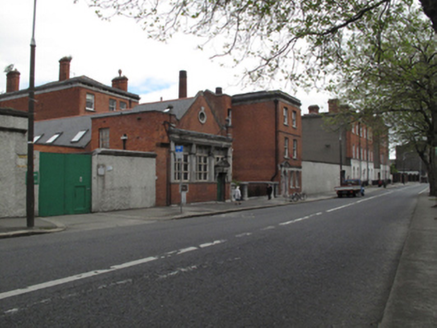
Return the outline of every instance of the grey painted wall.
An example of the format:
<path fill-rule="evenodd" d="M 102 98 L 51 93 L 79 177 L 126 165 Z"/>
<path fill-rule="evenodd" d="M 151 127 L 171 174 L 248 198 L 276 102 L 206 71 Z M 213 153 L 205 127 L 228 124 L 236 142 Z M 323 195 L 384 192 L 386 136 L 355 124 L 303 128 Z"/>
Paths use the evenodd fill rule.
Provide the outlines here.
<path fill-rule="evenodd" d="M 156 154 L 153 153 L 107 150 L 100 149 L 93 152 L 92 161 L 92 212 L 108 211 L 139 208 L 143 208 L 155 206 L 156 182 Z"/>
<path fill-rule="evenodd" d="M 302 161 L 302 172 L 303 190 L 307 195 L 311 195 L 324 193 L 329 192 L 334 192 L 334 188 L 340 184 L 340 169 L 339 165 L 306 161 Z M 348 167 L 343 167 L 343 170 L 348 170 Z"/>
<path fill-rule="evenodd" d="M 0 159 L 0 217 L 22 217 L 26 215 L 26 188 L 25 179 L 27 167 L 27 125 L 28 123 L 27 116 L 18 115 L 14 115 L 13 111 L 7 110 L 0 110 L 0 150 L 1 154 Z"/>
<path fill-rule="evenodd" d="M 338 128 L 325 126 L 322 115 L 316 115 L 306 115 L 302 116 L 302 160 L 335 164 L 339 164 L 340 160 L 340 141 L 339 143 L 340 132 Z M 346 154 L 346 132 L 343 128 L 341 132 L 342 137 L 342 141 L 341 145 L 342 149 L 342 165 L 348 165 Z"/>

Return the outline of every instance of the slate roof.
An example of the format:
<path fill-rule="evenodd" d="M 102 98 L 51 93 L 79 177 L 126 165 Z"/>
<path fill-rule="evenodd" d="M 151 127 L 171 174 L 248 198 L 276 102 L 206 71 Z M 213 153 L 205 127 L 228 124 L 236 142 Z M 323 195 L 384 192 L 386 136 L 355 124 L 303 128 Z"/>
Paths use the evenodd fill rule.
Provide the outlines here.
<path fill-rule="evenodd" d="M 109 86 L 94 80 L 88 77 L 83 75 L 83 76 L 74 77 L 66 80 L 50 82 L 39 86 L 35 87 L 35 93 L 47 91 L 58 88 L 63 88 L 72 87 L 75 85 L 82 85 L 86 87 L 92 87 L 96 88 L 122 96 L 132 98 L 138 100 L 140 99 L 140 96 L 120 89 Z M 10 97 L 14 97 L 28 95 L 28 89 L 22 89 L 22 90 L 0 94 L 0 100 L 5 100 Z"/>
<path fill-rule="evenodd" d="M 91 140 L 91 118 L 88 114 L 87 116 L 78 116 L 59 119 L 40 121 L 36 121 L 34 124 L 34 137 L 41 135 L 41 138 L 36 141 L 35 144 L 59 146 L 81 148 L 85 148 Z M 77 142 L 72 142 L 73 138 L 81 131 L 87 131 Z M 57 133 L 61 133 L 59 137 L 51 143 L 46 143 L 50 138 Z"/>
<path fill-rule="evenodd" d="M 163 101 L 152 103 L 140 104 L 133 108 L 129 110 L 117 111 L 106 113 L 92 115 L 92 117 L 98 118 L 103 117 L 122 115 L 137 113 L 142 112 L 150 112 L 155 111 L 162 112 L 166 110 L 170 105 L 173 107 L 171 111 L 172 114 L 175 115 L 178 120 L 181 119 L 196 100 L 198 96 L 192 98 L 187 98 L 171 100 Z"/>

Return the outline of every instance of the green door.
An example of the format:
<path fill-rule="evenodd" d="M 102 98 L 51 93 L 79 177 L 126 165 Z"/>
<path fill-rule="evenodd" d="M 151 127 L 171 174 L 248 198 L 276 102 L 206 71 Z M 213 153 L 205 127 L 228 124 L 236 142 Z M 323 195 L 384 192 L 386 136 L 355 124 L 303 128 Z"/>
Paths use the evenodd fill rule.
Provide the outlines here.
<path fill-rule="evenodd" d="M 225 201 L 225 196 L 226 178 L 226 174 L 224 173 L 220 173 L 218 174 L 217 183 L 217 201 Z"/>
<path fill-rule="evenodd" d="M 74 214 L 89 213 L 91 209 L 91 156 L 87 154 L 68 154 L 46 153 L 40 153 L 40 174 L 39 197 L 39 216 L 52 216 L 68 214 Z"/>

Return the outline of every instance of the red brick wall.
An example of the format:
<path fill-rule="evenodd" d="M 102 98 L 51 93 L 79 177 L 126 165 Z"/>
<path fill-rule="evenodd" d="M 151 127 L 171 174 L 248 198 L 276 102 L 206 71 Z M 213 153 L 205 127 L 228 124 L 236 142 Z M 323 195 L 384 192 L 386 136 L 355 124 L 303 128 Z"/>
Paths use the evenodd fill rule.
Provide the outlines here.
<path fill-rule="evenodd" d="M 82 148 L 65 147 L 44 145 L 35 144 L 34 146 L 34 150 L 37 151 L 51 153 L 82 153 L 89 152 L 89 146 L 84 149 Z"/>
<path fill-rule="evenodd" d="M 302 160 L 302 138 L 301 140 L 302 130 L 301 113 L 300 108 L 296 107 L 284 102 L 278 101 L 277 110 L 275 115 L 275 102 L 272 100 L 261 102 L 249 104 L 233 105 L 232 122 L 233 127 L 232 132 L 234 140 L 233 146 L 234 150 L 233 155 L 233 179 L 239 181 L 270 181 L 273 177 L 273 181 L 280 181 L 281 175 L 276 166 L 286 161 L 293 167 L 300 169 Z M 284 146 L 286 136 L 288 139 L 288 144 L 289 158 L 284 158 Z M 284 125 L 283 107 L 288 108 L 288 125 Z M 293 140 L 297 140 L 297 158 L 293 159 Z M 292 112 L 296 111 L 296 128 L 292 124 Z M 301 175 L 300 173 L 299 178 L 299 186 L 302 186 Z"/>
<path fill-rule="evenodd" d="M 170 197 L 172 204 L 179 204 L 180 200 L 179 187 L 178 183 L 173 183 L 168 191 L 169 153 L 169 140 L 163 122 L 169 119 L 168 114 L 157 112 L 127 113 L 126 112 L 122 115 L 117 115 L 98 118 L 93 118 L 92 121 L 91 151 L 99 147 L 99 129 L 104 128 L 110 128 L 110 137 L 109 145 L 110 149 L 123 149 L 123 143 L 120 136 L 127 134 L 126 150 L 154 152 L 157 154 L 156 163 L 156 206 L 165 206 L 167 201 L 167 196 Z M 177 124 L 177 128 L 217 135 L 221 131 L 208 105 L 201 96 L 193 105 L 182 119 L 178 123 L 173 116 L 172 122 Z M 199 202 L 216 200 L 217 196 L 217 184 L 215 183 L 195 183 L 189 184 L 189 192 L 187 195 L 187 202 Z M 198 113 L 202 105 L 207 116 L 205 124 L 200 123 L 198 119 Z M 229 195 L 227 191 L 227 199 Z"/>
<path fill-rule="evenodd" d="M 275 172 L 275 110 L 274 101 L 266 103 L 245 104 L 232 107 L 232 133 L 234 141 L 233 144 L 233 179 L 240 181 L 269 181 Z"/>
<path fill-rule="evenodd" d="M 211 134 L 216 135 L 225 135 L 225 131 L 221 129 L 220 125 L 217 122 L 214 117 L 213 113 L 209 107 L 204 97 L 199 97 L 192 106 L 177 124 L 177 128 L 192 131 Z M 203 124 L 199 121 L 198 116 L 202 106 L 207 117 L 205 123 Z"/>
<path fill-rule="evenodd" d="M 35 106 L 35 120 L 42 120 L 54 118 L 59 118 L 80 115 L 86 115 L 100 113 L 105 113 L 109 112 L 109 99 L 115 99 L 117 102 L 117 110 L 119 110 L 119 104 L 121 100 L 127 103 L 127 107 L 129 108 L 129 102 L 122 98 L 110 96 L 104 93 L 92 91 L 81 87 L 76 87 L 43 93 L 35 94 L 36 101 Z M 24 96 L 17 99 L 2 101 L 0 101 L 0 107 L 8 107 L 24 111 L 28 110 L 28 96 Z M 86 110 L 86 93 L 90 93 L 95 95 L 95 111 L 90 111 Z M 134 106 L 139 103 L 135 101 L 130 105 Z"/>

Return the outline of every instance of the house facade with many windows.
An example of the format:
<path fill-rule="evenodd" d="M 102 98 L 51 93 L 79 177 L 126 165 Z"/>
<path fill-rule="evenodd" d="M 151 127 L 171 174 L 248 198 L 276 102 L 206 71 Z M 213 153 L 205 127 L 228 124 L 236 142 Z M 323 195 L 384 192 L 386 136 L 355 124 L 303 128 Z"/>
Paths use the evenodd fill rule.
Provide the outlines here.
<path fill-rule="evenodd" d="M 333 191 L 334 187 L 341 184 L 345 179 L 359 179 L 366 184 L 376 183 L 381 179 L 390 180 L 390 174 L 388 160 L 388 147 L 387 134 L 375 133 L 372 123 L 357 121 L 331 125 L 326 122 L 339 114 L 340 106 L 338 99 L 332 99 L 328 101 L 329 113 L 319 113 L 319 106 L 315 105 L 309 107 L 309 113 L 302 117 L 303 130 L 302 134 L 303 140 L 303 174 L 307 193 L 319 193 Z"/>
<path fill-rule="evenodd" d="M 233 179 L 247 185 L 247 194 L 250 196 L 259 194 L 263 195 L 267 184 L 272 183 L 275 188 L 275 194 L 285 196 L 302 190 L 301 162 L 302 146 L 301 136 L 302 132 L 300 102 L 299 100 L 281 91 L 263 91 L 236 95 L 232 96 L 232 114 L 233 158 Z"/>
<path fill-rule="evenodd" d="M 86 76 L 70 77 L 70 67 L 71 57 L 64 57 L 60 59 L 59 74 L 59 80 L 41 85 L 35 88 L 35 121 L 83 115 L 92 115 L 98 113 L 126 110 L 135 107 L 139 102 L 140 97 L 138 95 L 128 92 L 128 79 L 119 72 L 119 76 L 115 77 L 112 81 L 112 86 L 108 86 L 94 80 Z M 0 95 L 0 106 L 5 107 L 13 108 L 17 110 L 28 111 L 28 89 L 19 90 L 20 78 L 20 74 L 16 69 L 7 73 L 7 88 L 6 93 Z"/>

